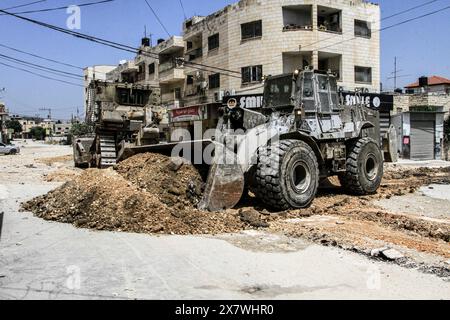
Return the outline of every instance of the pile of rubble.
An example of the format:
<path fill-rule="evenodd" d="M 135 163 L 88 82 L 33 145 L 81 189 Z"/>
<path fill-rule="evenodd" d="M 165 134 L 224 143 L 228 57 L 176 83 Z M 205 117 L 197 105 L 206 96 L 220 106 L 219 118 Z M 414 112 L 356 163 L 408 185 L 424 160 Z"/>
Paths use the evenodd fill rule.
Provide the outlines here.
<path fill-rule="evenodd" d="M 234 232 L 245 228 L 237 213 L 233 211 L 216 214 L 199 211 L 194 207 L 201 193 L 202 181 L 195 168 L 179 159 L 170 159 L 161 155 L 149 154 L 136 156 L 122 163 L 114 170 L 103 170 L 91 169 L 67 182 L 59 188 L 45 195 L 32 200 L 22 205 L 23 210 L 33 212 L 36 216 L 48 220 L 74 224 L 78 227 L 104 230 L 143 233 L 184 234 L 212 234 Z"/>

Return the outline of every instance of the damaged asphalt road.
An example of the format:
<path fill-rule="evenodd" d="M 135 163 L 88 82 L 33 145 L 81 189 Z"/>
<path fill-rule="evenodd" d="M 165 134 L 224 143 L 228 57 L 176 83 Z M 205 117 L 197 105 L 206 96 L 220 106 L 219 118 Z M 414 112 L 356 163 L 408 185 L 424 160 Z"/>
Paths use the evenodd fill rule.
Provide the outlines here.
<path fill-rule="evenodd" d="M 14 158 L 14 166 L 9 158 L 0 157 L 0 168 L 7 174 L 0 184 L 0 210 L 5 212 L 2 238 L 0 242 L 0 299 L 234 299 L 328 299 L 406 299 L 411 298 L 450 299 L 450 283 L 443 278 L 422 271 L 415 267 L 411 269 L 386 261 L 375 252 L 364 255 L 341 249 L 313 243 L 308 238 L 286 235 L 267 230 L 248 230 L 237 234 L 184 236 L 136 234 L 78 229 L 71 225 L 47 221 L 34 217 L 29 213 L 19 213 L 20 203 L 46 193 L 62 183 L 58 182 L 43 182 L 42 173 L 48 174 L 60 168 L 59 163 L 53 167 L 34 161 L 33 148 L 44 149 L 45 158 L 71 152 L 58 146 L 29 145 L 20 157 Z M 437 256 L 422 252 L 416 252 L 417 260 L 428 265 L 433 264 Z M 350 215 L 343 223 L 339 218 L 331 225 L 342 228 L 351 223 L 362 223 Z M 289 224 L 310 223 L 308 219 L 299 217 Z M 321 219 L 327 224 L 337 217 L 324 215 Z M 406 256 L 411 252 L 391 248 Z M 36 169 L 24 167 L 35 162 Z M 381 241 L 375 248 L 382 248 L 386 243 Z M 384 249 L 380 254 L 395 254 Z"/>

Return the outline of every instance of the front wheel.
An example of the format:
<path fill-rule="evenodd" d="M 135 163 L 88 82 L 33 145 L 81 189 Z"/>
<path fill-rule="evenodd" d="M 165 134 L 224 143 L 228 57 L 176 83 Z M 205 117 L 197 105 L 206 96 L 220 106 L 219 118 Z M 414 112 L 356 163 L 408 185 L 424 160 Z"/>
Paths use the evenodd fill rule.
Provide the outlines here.
<path fill-rule="evenodd" d="M 310 146 L 302 141 L 292 140 L 284 140 L 259 150 L 256 177 L 256 184 L 255 193 L 258 198 L 270 207 L 279 210 L 287 210 L 293 208 L 304 208 L 310 205 L 316 196 L 319 183 L 319 171 L 317 158 Z"/>
<path fill-rule="evenodd" d="M 383 166 L 384 164 L 382 152 L 376 142 L 369 138 L 358 139 L 349 149 L 346 167 L 347 172 L 339 177 L 342 185 L 347 191 L 353 194 L 362 195 L 372 194 L 376 192 L 380 186 L 382 181 L 384 170 Z"/>

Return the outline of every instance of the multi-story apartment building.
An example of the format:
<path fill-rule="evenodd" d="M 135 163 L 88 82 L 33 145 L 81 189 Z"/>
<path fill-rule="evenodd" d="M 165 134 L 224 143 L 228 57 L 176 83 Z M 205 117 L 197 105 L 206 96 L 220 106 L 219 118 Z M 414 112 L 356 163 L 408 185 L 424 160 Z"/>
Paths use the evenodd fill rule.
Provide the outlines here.
<path fill-rule="evenodd" d="M 84 111 L 86 114 L 88 103 L 89 105 L 89 101 L 91 98 L 91 94 L 89 90 L 89 85 L 91 81 L 95 80 L 99 80 L 106 81 L 107 79 L 107 74 L 113 70 L 116 69 L 116 66 L 102 65 L 98 65 L 94 66 L 88 67 L 84 69 Z"/>
<path fill-rule="evenodd" d="M 186 76 L 185 95 L 188 105 L 200 102 L 214 102 L 220 100 L 224 92 L 262 93 L 262 89 L 260 84 L 264 76 L 292 72 L 296 69 L 308 66 L 323 70 L 330 70 L 337 74 L 340 86 L 347 90 L 363 87 L 372 92 L 380 92 L 380 39 L 378 30 L 380 26 L 380 6 L 361 0 L 242 0 L 206 17 L 194 17 L 186 21 L 183 26 L 183 35 L 186 45 L 185 60 L 196 64 L 186 64 Z M 213 66 L 227 71 L 204 67 L 202 71 L 201 65 Z M 204 96 L 195 100 L 188 98 L 199 94 Z"/>

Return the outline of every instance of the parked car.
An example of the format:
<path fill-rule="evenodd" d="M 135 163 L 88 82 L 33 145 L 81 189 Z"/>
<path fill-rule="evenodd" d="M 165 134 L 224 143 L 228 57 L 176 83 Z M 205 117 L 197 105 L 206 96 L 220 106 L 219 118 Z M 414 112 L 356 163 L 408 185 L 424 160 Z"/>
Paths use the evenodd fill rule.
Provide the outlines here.
<path fill-rule="evenodd" d="M 20 149 L 18 146 L 12 145 L 8 145 L 1 143 L 0 144 L 0 154 L 7 155 L 14 155 L 20 153 Z"/>

